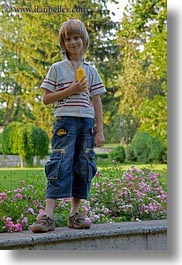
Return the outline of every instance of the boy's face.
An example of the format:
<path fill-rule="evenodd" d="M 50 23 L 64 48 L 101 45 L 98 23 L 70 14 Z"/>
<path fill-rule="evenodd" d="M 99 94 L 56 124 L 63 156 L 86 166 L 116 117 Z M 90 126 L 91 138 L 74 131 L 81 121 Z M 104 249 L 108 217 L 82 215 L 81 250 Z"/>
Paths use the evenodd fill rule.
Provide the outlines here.
<path fill-rule="evenodd" d="M 83 42 L 80 36 L 76 34 L 72 34 L 74 35 L 70 35 L 66 36 L 64 41 L 65 47 L 69 55 L 70 54 L 75 54 L 73 55 L 80 54 L 80 56 L 83 52 Z"/>

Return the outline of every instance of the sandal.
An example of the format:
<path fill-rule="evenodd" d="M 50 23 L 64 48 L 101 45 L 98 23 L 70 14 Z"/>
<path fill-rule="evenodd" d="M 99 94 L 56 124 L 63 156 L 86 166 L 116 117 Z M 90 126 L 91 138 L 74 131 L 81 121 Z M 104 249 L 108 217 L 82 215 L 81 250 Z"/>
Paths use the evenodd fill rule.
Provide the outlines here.
<path fill-rule="evenodd" d="M 30 227 L 32 232 L 35 233 L 42 233 L 50 231 L 53 231 L 55 228 L 55 224 L 54 220 L 49 217 L 50 216 L 44 215 L 37 221 L 37 222 Z"/>
<path fill-rule="evenodd" d="M 71 217 L 69 217 L 68 222 L 67 224 L 69 228 L 82 229 L 89 229 L 91 226 L 91 222 L 88 220 L 85 219 L 88 217 L 79 214 L 77 213 Z"/>

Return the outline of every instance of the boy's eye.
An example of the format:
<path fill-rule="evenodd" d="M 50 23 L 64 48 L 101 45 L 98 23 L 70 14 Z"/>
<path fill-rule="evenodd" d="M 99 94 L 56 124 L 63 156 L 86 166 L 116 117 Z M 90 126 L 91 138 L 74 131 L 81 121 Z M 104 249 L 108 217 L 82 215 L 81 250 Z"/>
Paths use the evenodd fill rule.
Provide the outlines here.
<path fill-rule="evenodd" d="M 65 38 L 65 40 L 69 42 L 70 40 L 71 42 L 71 39 L 77 40 L 81 37 L 79 36 L 75 36 L 71 38 L 69 37 Z"/>

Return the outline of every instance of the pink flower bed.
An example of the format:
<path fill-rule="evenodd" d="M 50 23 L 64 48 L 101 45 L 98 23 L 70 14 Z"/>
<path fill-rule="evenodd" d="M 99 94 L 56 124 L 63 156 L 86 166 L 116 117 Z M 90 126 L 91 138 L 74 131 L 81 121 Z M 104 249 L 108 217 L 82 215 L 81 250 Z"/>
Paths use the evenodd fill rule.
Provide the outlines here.
<path fill-rule="evenodd" d="M 119 167 L 106 168 L 96 174 L 95 178 L 93 180 L 90 199 L 82 201 L 81 209 L 82 213 L 87 214 L 89 222 L 98 223 L 112 222 L 133 221 L 159 219 L 163 219 L 167 217 L 167 191 L 165 190 L 165 186 L 161 181 L 160 173 L 156 173 L 147 169 L 140 170 L 133 166 L 125 172 Z M 20 232 L 28 228 L 35 221 L 38 214 L 44 211 L 45 199 L 45 180 L 37 182 L 36 178 L 31 180 L 31 183 L 25 182 L 21 182 L 19 188 L 11 191 L 7 191 L 0 193 L 0 232 Z M 57 200 L 55 211 L 55 218 L 57 226 L 66 226 L 68 216 L 70 207 L 70 199 L 65 199 Z"/>

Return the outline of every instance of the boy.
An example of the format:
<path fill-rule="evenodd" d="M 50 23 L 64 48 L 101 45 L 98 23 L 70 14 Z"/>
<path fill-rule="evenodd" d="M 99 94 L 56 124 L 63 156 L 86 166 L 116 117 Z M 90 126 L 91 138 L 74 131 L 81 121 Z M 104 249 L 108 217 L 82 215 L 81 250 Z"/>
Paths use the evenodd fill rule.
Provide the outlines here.
<path fill-rule="evenodd" d="M 84 55 L 88 47 L 89 39 L 87 31 L 84 25 L 80 20 L 70 19 L 63 24 L 59 32 L 59 40 L 62 50 L 65 55 L 65 59 L 52 65 L 40 87 L 44 90 L 43 101 L 46 105 L 54 103 L 54 114 L 55 118 L 54 129 L 52 139 L 52 153 L 49 160 L 45 166 L 45 170 L 47 179 L 46 202 L 46 207 L 45 212 L 37 217 L 37 222 L 31 226 L 32 232 L 45 232 L 55 230 L 55 225 L 53 215 L 56 199 L 61 198 L 71 197 L 71 206 L 70 215 L 68 221 L 68 227 L 77 229 L 90 228 L 90 224 L 85 217 L 79 214 L 79 208 L 81 199 L 87 199 L 89 195 L 91 181 L 96 172 L 96 165 L 94 161 L 94 155 L 93 148 L 94 144 L 99 147 L 104 143 L 102 102 L 99 96 L 106 91 L 96 69 L 84 60 Z M 80 81 L 76 80 L 76 71 L 80 65 L 85 70 L 85 76 Z M 96 129 L 94 129 L 94 116 L 96 119 Z M 90 95 L 93 99 L 90 103 Z"/>

